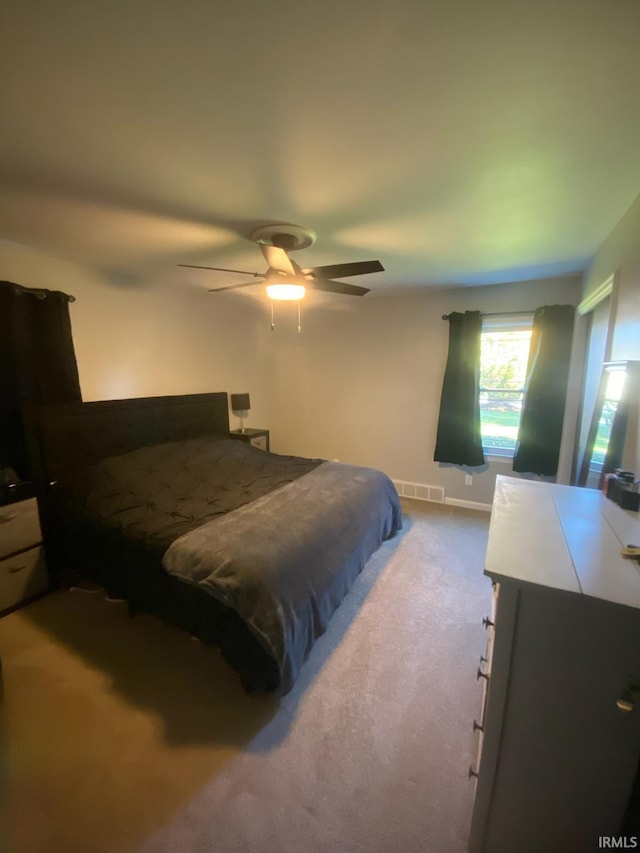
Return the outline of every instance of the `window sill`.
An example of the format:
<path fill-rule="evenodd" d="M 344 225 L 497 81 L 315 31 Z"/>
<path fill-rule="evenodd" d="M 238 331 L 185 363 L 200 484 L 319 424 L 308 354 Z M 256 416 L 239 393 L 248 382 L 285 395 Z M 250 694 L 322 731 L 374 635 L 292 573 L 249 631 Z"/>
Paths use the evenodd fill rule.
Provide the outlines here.
<path fill-rule="evenodd" d="M 508 462 L 513 461 L 514 455 L 513 453 L 509 454 L 502 454 L 491 452 L 484 451 L 485 460 L 490 461 L 495 461 Z"/>

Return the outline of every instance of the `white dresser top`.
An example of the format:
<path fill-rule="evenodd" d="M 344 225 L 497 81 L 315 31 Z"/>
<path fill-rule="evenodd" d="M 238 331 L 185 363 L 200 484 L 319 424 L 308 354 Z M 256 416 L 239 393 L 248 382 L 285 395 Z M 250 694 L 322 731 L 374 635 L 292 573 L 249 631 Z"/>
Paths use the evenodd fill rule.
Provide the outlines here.
<path fill-rule="evenodd" d="M 497 476 L 485 568 L 485 572 L 497 581 L 508 580 L 530 583 L 590 596 L 640 609 L 640 563 L 620 557 L 620 549 L 630 544 L 640 545 L 640 514 L 622 509 L 596 490 Z"/>

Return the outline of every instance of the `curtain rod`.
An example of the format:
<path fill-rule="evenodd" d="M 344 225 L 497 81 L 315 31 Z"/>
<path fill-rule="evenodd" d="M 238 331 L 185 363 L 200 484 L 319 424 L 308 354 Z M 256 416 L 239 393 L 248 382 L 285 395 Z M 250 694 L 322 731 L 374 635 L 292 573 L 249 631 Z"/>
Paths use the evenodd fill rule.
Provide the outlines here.
<path fill-rule="evenodd" d="M 488 313 L 481 312 L 481 317 L 509 316 L 521 314 L 533 314 L 536 312 L 532 310 L 527 310 L 523 311 L 517 311 L 495 312 L 486 312 Z M 448 320 L 450 316 L 449 314 L 443 314 L 442 317 L 443 320 Z"/>
<path fill-rule="evenodd" d="M 30 294 L 43 301 L 46 298 L 49 291 L 38 289 L 23 288 L 14 286 L 15 293 L 19 295 L 26 294 Z M 62 293 L 62 296 L 69 302 L 75 302 L 76 298 L 72 295 Z"/>

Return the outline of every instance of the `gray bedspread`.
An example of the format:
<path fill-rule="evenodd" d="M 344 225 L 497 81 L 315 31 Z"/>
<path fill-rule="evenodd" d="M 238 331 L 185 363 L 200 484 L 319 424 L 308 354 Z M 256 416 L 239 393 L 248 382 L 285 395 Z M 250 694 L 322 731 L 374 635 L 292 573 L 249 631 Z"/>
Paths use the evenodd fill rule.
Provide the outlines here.
<path fill-rule="evenodd" d="M 307 474 L 223 516 L 206 523 L 175 540 L 163 557 L 163 565 L 170 574 L 199 587 L 237 612 L 279 666 L 281 691 L 289 691 L 313 643 L 326 630 L 329 620 L 372 553 L 403 525 L 397 492 L 388 477 L 378 470 L 326 461 Z"/>

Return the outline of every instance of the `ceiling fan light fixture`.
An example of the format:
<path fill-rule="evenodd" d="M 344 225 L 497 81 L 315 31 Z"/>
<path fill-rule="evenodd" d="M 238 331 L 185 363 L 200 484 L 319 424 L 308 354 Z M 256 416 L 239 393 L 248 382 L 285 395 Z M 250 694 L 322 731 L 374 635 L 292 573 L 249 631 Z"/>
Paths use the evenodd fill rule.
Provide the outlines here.
<path fill-rule="evenodd" d="M 271 300 L 288 301 L 293 301 L 300 300 L 305 297 L 306 290 L 305 285 L 284 283 L 266 285 L 267 294 Z"/>

